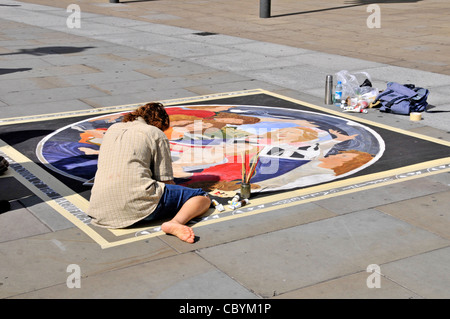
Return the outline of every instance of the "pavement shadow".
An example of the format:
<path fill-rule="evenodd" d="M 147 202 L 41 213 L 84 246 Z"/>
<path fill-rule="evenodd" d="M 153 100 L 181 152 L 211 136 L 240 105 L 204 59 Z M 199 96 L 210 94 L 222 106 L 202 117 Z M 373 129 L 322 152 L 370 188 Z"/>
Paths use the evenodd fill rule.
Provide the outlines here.
<path fill-rule="evenodd" d="M 48 47 L 41 47 L 29 49 L 20 49 L 19 51 L 10 53 L 4 53 L 0 54 L 0 56 L 11 55 L 16 55 L 25 54 L 37 56 L 40 56 L 56 54 L 69 54 L 82 52 L 86 50 L 92 48 L 96 48 L 91 46 L 83 47 L 61 46 L 50 46 Z"/>
<path fill-rule="evenodd" d="M 12 73 L 19 72 L 28 71 L 33 69 L 31 68 L 16 68 L 6 69 L 0 68 L 0 75 Z"/>
<path fill-rule="evenodd" d="M 344 9 L 353 7 L 364 6 L 372 4 L 395 3 L 414 3 L 419 2 L 424 0 L 350 0 L 345 2 L 346 5 L 319 9 L 299 12 L 290 13 L 274 15 L 271 15 L 271 18 L 282 17 L 288 16 L 315 13 Z"/>
<path fill-rule="evenodd" d="M 427 111 L 425 112 L 430 113 L 445 113 L 450 112 L 450 110 L 431 110 L 437 107 L 433 105 L 428 104 L 430 105 L 427 106 Z"/>

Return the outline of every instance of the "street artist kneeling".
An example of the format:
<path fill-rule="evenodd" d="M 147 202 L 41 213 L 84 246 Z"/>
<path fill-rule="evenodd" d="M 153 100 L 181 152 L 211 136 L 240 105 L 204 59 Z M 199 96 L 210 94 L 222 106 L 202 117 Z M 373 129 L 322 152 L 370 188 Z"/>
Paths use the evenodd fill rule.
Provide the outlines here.
<path fill-rule="evenodd" d="M 169 116 L 161 103 L 152 102 L 140 107 L 134 111 L 125 115 L 122 122 L 114 124 L 108 129 L 103 138 L 98 159 L 98 166 L 90 200 L 90 207 L 88 213 L 94 225 L 107 228 L 124 228 L 141 221 L 169 219 L 160 226 L 165 233 L 173 235 L 186 242 L 193 243 L 195 237 L 192 228 L 185 225 L 190 220 L 205 213 L 210 206 L 211 201 L 207 193 L 201 189 L 193 189 L 177 185 L 173 181 L 172 164 L 169 141 L 164 133 L 170 126 Z"/>

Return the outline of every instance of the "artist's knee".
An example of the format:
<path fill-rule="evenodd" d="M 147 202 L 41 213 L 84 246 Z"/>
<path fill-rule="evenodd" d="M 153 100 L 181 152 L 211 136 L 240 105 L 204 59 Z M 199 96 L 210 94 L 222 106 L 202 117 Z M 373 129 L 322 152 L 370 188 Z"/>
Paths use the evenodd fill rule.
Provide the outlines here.
<path fill-rule="evenodd" d="M 206 209 L 210 207 L 211 203 L 211 199 L 209 195 L 207 194 L 203 196 L 200 196 L 202 203 Z"/>
<path fill-rule="evenodd" d="M 203 196 L 204 199 L 207 204 L 210 205 L 211 203 L 211 199 L 209 195 L 207 194 Z"/>

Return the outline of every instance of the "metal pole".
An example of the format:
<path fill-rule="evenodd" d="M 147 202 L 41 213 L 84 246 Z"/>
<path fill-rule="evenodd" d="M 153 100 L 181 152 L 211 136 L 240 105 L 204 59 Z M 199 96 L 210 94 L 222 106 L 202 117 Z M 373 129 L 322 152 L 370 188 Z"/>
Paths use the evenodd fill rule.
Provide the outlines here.
<path fill-rule="evenodd" d="M 271 0 L 260 0 L 260 18 L 269 18 L 271 14 Z"/>

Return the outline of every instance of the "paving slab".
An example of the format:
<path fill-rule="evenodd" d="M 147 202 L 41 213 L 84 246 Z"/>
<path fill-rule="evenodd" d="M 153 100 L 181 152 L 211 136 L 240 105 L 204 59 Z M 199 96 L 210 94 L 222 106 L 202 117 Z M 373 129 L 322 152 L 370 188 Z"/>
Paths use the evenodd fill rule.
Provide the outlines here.
<path fill-rule="evenodd" d="M 36 68 L 44 68 L 53 66 L 52 64 L 42 59 L 30 57 L 25 54 L 15 52 L 13 53 L 6 53 L 0 54 L 0 68 L 11 68 L 22 69 L 27 68 L 31 69 Z M 5 84 L 8 82 L 3 80 L 4 77 L 2 75 L 2 80 Z M 3 90 L 3 85 L 2 88 Z"/>
<path fill-rule="evenodd" d="M 249 75 L 244 72 L 253 74 L 254 78 L 257 75 L 256 70 L 264 69 L 266 73 L 278 67 L 279 68 L 295 66 L 298 63 L 288 58 L 282 59 L 268 56 L 263 53 L 260 53 L 241 51 L 228 52 L 230 53 L 221 54 L 196 57 L 192 57 L 188 60 L 198 63 L 207 65 L 207 66 L 221 70 L 234 72 L 240 74 Z"/>
<path fill-rule="evenodd" d="M 66 76 L 61 76 L 61 78 L 72 86 L 95 85 L 99 83 L 107 84 L 108 83 L 121 82 L 136 81 L 145 80 L 149 79 L 149 77 L 139 72 L 134 71 L 129 68 L 126 70 L 118 70 L 111 67 L 110 69 L 102 73 L 98 72 L 88 73 Z"/>
<path fill-rule="evenodd" d="M 218 33 L 208 33 L 196 31 L 189 30 L 189 32 L 181 35 L 181 39 L 192 40 L 198 42 L 208 43 L 212 44 L 225 46 L 234 45 L 238 45 L 250 43 L 252 44 L 257 42 L 253 40 L 232 36 L 222 34 Z M 296 50 L 301 50 L 300 48 Z"/>
<path fill-rule="evenodd" d="M 58 99 L 58 101 L 51 102 L 33 103 L 33 108 L 24 108 L 22 103 L 20 101 L 16 101 L 17 104 L 8 105 L 2 106 L 1 111 L 9 115 L 6 117 L 14 117 L 29 116 L 33 114 L 32 109 L 37 108 L 44 114 L 52 114 L 61 112 L 65 112 L 81 110 L 85 110 L 91 107 L 89 104 L 85 103 L 80 100 L 62 100 Z"/>
<path fill-rule="evenodd" d="M 146 103 L 152 101 L 160 101 L 169 99 L 173 99 L 187 97 L 195 96 L 198 95 L 190 91 L 185 88 L 181 89 L 167 89 L 156 91 L 150 88 L 142 92 L 137 93 L 119 94 L 115 95 L 99 94 L 98 96 L 90 97 L 80 98 L 81 101 L 91 106 L 96 108 L 116 106 L 120 105 L 139 104 Z"/>
<path fill-rule="evenodd" d="M 80 85 L 75 87 L 59 88 L 55 88 L 38 90 L 34 90 L 23 92 L 13 92 L 6 94 L 2 96 L 2 101 L 8 104 L 13 105 L 20 105 L 36 103 L 43 103 L 57 101 L 65 101 L 69 99 L 82 99 L 94 97 L 105 96 L 106 94 L 87 85 Z"/>
<path fill-rule="evenodd" d="M 437 87 L 446 86 L 450 85 L 450 79 L 448 76 L 440 74 L 417 70 L 394 66 L 379 66 L 381 67 L 371 68 L 368 71 L 371 76 L 375 79 L 382 79 L 386 81 L 405 83 L 411 83 L 422 87 L 425 85 L 428 87 Z"/>
<path fill-rule="evenodd" d="M 438 174 L 430 177 L 430 179 L 432 179 L 445 185 L 446 185 L 450 186 L 450 172 L 449 172 L 442 174 Z"/>
<path fill-rule="evenodd" d="M 166 41 L 159 43 L 153 44 L 143 43 L 145 44 L 139 48 L 161 54 L 177 58 L 182 58 L 207 57 L 212 55 L 223 54 L 229 53 L 233 51 L 226 47 L 211 44 L 203 43 L 192 43 L 191 41 L 185 40 L 180 39 L 175 42 L 170 42 Z M 195 61 L 194 58 L 190 60 Z"/>
<path fill-rule="evenodd" d="M 404 287 L 416 292 L 425 298 L 432 299 L 448 299 L 450 296 L 450 279 L 448 275 L 450 268 L 450 246 L 444 248 L 435 250 L 386 264 L 382 266 L 382 273 Z"/>
<path fill-rule="evenodd" d="M 328 219 L 248 238 L 238 241 L 199 250 L 200 255 L 219 269 L 231 276 L 248 288 L 264 297 L 271 297 L 324 281 L 331 278 L 336 278 L 365 270 L 369 264 L 381 264 L 419 254 L 431 250 L 448 246 L 449 241 L 426 231 L 372 209 Z M 446 274 L 444 268 L 439 274 Z"/>
<path fill-rule="evenodd" d="M 355 274 L 344 276 L 321 283 L 296 290 L 274 297 L 274 299 L 365 299 L 369 300 L 378 299 L 423 299 L 422 296 L 383 276 L 380 279 L 380 287 L 368 288 L 367 281 L 372 272 L 363 271 Z"/>
<path fill-rule="evenodd" d="M 242 90 L 262 89 L 274 92 L 280 89 L 280 86 L 265 82 L 251 79 L 239 81 L 228 82 L 213 84 L 205 84 L 201 86 L 192 87 L 186 88 L 190 91 L 194 92 L 198 95 L 203 95 L 214 94 L 218 92 L 230 92 Z"/>
<path fill-rule="evenodd" d="M 92 275 L 82 280 L 80 289 L 68 289 L 66 283 L 57 285 L 35 292 L 20 295 L 19 298 L 79 298 L 83 299 L 92 296 L 99 299 L 117 299 L 174 299 L 253 299 L 259 297 L 252 293 L 238 283 L 215 268 L 210 264 L 194 253 L 189 253 L 160 259 L 152 262 L 148 262 L 125 268 Z"/>
<path fill-rule="evenodd" d="M 302 65 L 290 65 L 274 67 L 272 64 L 265 64 L 269 61 L 264 62 L 262 60 L 258 65 L 259 69 L 254 69 L 248 68 L 244 72 L 240 72 L 244 75 L 251 76 L 261 81 L 265 81 L 286 88 L 296 91 L 307 91 L 313 88 L 317 88 L 320 82 L 321 92 L 320 97 L 324 99 L 324 80 L 329 73 L 325 70 L 319 70 L 315 67 Z M 283 62 L 278 62 L 279 64 Z"/>
<path fill-rule="evenodd" d="M 446 141 L 450 141 L 450 131 L 448 131 L 437 129 L 433 127 L 427 126 L 421 126 L 416 128 L 410 129 L 411 132 L 414 132 L 439 139 L 445 140 Z"/>
<path fill-rule="evenodd" d="M 442 192 L 403 201 L 387 205 L 377 207 L 378 210 L 405 221 L 412 225 L 422 228 L 448 239 L 450 239 L 450 196 L 449 198 L 450 192 Z"/>
<path fill-rule="evenodd" d="M 337 216 L 334 213 L 312 203 L 301 205 L 297 205 L 279 210 L 274 209 L 248 216 L 243 215 L 239 218 L 225 221 L 211 217 L 210 222 L 204 226 L 196 227 L 194 224 L 195 233 L 198 239 L 195 245 L 186 245 L 172 236 L 164 236 L 160 238 L 169 245 L 178 251 L 183 252 L 220 245 L 225 243 L 237 241 L 242 239 L 293 227 Z"/>
<path fill-rule="evenodd" d="M 51 230 L 17 201 L 9 201 L 11 206 L 10 210 L 1 214 L 0 215 L 0 223 L 2 226 L 2 230 L 0 234 L 0 243 L 13 241 L 21 238 L 28 237 L 50 232 Z"/>
<path fill-rule="evenodd" d="M 364 191 L 321 200 L 316 202 L 316 204 L 338 214 L 344 214 L 376 207 L 387 204 L 399 202 L 414 198 L 419 198 L 423 196 L 448 191 L 448 185 L 443 184 L 428 178 L 421 178 L 417 179 L 386 185 L 372 189 L 368 191 Z"/>
<path fill-rule="evenodd" d="M 82 278 L 88 277 L 102 273 L 108 273 L 115 269 L 126 268 L 132 265 L 146 262 L 153 260 L 175 255 L 177 253 L 157 238 L 137 243 L 127 247 L 119 247 L 103 250 L 85 234 L 77 228 L 68 229 L 0 243 L 0 255 L 9 257 L 0 259 L 0 279 L 1 283 L 0 298 L 5 298 L 17 296 L 21 298 L 22 294 L 61 284 L 68 290 L 66 283 L 69 275 L 66 268 L 74 263 L 80 267 Z M 80 293 L 87 297 L 83 289 Z M 131 276 L 136 275 L 132 271 Z M 35 295 L 41 295 L 37 291 Z M 129 285 L 124 281 L 124 285 Z"/>
<path fill-rule="evenodd" d="M 327 70 L 330 74 L 334 74 L 342 70 L 346 70 L 352 73 L 355 72 L 360 72 L 364 69 L 369 71 L 367 72 L 372 76 L 371 72 L 372 68 L 376 68 L 381 67 L 386 65 L 376 62 L 369 62 L 365 60 L 343 56 L 342 55 L 334 54 L 323 53 L 315 51 L 311 51 L 311 52 L 297 56 L 292 57 L 301 64 L 304 64 L 317 66 L 319 65 L 323 70 Z M 371 80 L 375 80 L 375 78 Z"/>
<path fill-rule="evenodd" d="M 192 35 L 201 32 L 201 30 L 195 30 L 191 29 L 165 25 L 161 24 L 152 23 L 148 23 L 141 21 L 138 26 L 133 26 L 129 29 L 140 31 L 143 31 L 147 33 L 164 35 L 169 36 Z M 124 19 L 124 21 L 129 21 L 128 19 Z M 198 38 L 198 34 L 197 36 L 196 40 Z"/>
<path fill-rule="evenodd" d="M 126 46 L 136 47 L 142 49 L 146 47 L 150 48 L 154 45 L 178 41 L 175 38 L 159 34 L 145 33 L 141 31 L 129 31 L 125 28 L 122 28 L 122 30 L 127 30 L 127 32 L 122 34 L 108 33 L 103 35 L 95 36 L 96 39 L 113 43 Z M 180 43 L 176 43 L 178 44 L 173 44 L 173 48 L 177 46 L 182 44 Z"/>
<path fill-rule="evenodd" d="M 103 16 L 93 15 L 90 17 L 84 17 L 84 14 L 83 16 L 83 20 L 96 23 L 110 25 L 114 25 L 118 27 L 136 27 L 142 25 L 147 25 L 147 23 L 143 21 L 139 21 L 135 20 L 121 18 L 119 17 L 107 16 Z"/>
<path fill-rule="evenodd" d="M 75 225 L 68 220 L 35 195 L 26 197 L 20 198 L 19 202 L 41 222 L 53 231 L 57 231 L 69 228 L 75 227 Z"/>

